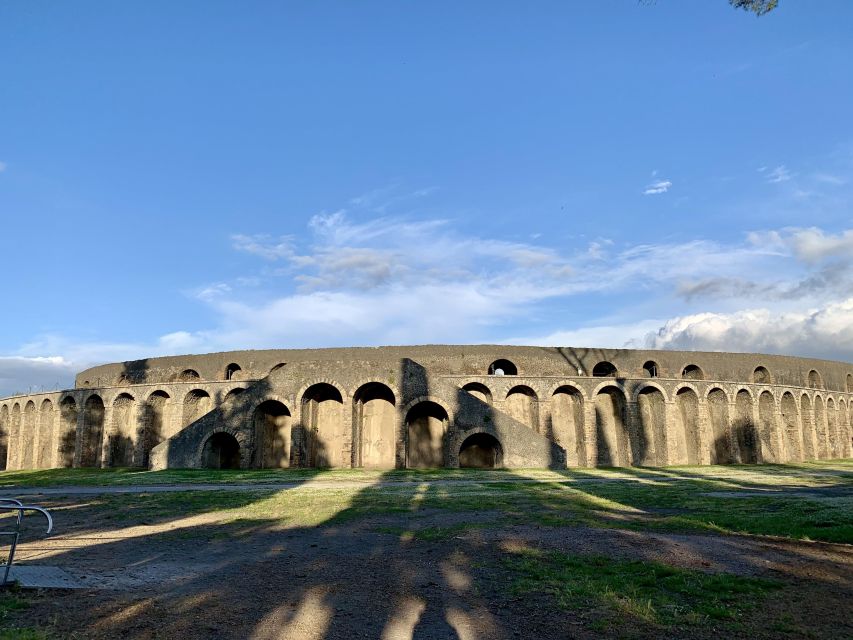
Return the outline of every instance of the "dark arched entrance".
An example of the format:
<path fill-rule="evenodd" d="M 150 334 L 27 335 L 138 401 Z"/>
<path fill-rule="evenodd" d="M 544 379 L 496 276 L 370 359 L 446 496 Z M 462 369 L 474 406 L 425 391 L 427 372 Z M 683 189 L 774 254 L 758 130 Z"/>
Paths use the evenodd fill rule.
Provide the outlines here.
<path fill-rule="evenodd" d="M 503 466 L 503 454 L 501 445 L 495 437 L 486 433 L 477 433 L 466 438 L 460 447 L 459 458 L 460 468 L 496 468 Z"/>
<path fill-rule="evenodd" d="M 227 433 L 220 432 L 212 435 L 206 442 L 203 449 L 202 458 L 202 463 L 205 468 L 220 469 L 240 469 L 240 447 L 238 442 L 234 436 Z"/>

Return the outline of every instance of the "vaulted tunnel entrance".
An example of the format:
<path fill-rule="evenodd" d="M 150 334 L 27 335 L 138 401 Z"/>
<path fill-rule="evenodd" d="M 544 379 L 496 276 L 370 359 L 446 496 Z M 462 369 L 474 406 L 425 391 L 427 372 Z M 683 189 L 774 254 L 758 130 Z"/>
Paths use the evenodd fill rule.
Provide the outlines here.
<path fill-rule="evenodd" d="M 240 469 L 240 447 L 238 442 L 234 436 L 227 433 L 220 432 L 212 435 L 206 442 L 203 449 L 202 458 L 202 463 L 205 468 L 220 469 Z"/>
<path fill-rule="evenodd" d="M 484 433 L 477 433 L 466 438 L 460 447 L 459 458 L 460 468 L 497 468 L 503 466 L 503 454 L 501 444 L 494 436 Z"/>

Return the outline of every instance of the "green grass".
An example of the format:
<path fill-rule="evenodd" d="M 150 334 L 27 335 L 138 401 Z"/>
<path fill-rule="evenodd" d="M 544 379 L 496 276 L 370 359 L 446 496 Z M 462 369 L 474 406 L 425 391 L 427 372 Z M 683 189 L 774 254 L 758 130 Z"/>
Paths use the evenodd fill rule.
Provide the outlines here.
<path fill-rule="evenodd" d="M 21 628 L 14 626 L 15 622 L 16 614 L 28 608 L 29 604 L 23 599 L 19 597 L 13 592 L 6 591 L 0 593 L 0 640 L 46 640 L 52 636 L 46 631 L 30 627 Z"/>
<path fill-rule="evenodd" d="M 604 614 L 598 623 L 609 624 L 638 623 L 660 627 L 668 627 L 714 623 L 736 624 L 746 612 L 756 607 L 770 592 L 780 588 L 779 584 L 768 580 L 724 574 L 711 574 L 672 567 L 655 562 L 620 560 L 599 556 L 574 555 L 528 549 L 523 549 L 509 555 L 505 562 L 514 577 L 508 588 L 515 595 L 534 596 L 547 593 L 559 608 L 572 611 L 596 610 Z"/>

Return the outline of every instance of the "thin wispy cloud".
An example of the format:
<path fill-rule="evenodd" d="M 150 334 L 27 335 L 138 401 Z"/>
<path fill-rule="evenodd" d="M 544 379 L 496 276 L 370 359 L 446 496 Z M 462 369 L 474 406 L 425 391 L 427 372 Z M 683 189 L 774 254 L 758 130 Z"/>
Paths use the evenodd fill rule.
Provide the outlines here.
<path fill-rule="evenodd" d="M 759 172 L 764 174 L 768 183 L 776 184 L 788 181 L 792 179 L 792 175 L 785 165 L 780 165 L 772 169 L 768 170 L 765 168 L 760 168 Z"/>
<path fill-rule="evenodd" d="M 656 195 L 666 193 L 672 186 L 672 182 L 669 180 L 657 180 L 648 185 L 643 192 L 643 195 Z"/>

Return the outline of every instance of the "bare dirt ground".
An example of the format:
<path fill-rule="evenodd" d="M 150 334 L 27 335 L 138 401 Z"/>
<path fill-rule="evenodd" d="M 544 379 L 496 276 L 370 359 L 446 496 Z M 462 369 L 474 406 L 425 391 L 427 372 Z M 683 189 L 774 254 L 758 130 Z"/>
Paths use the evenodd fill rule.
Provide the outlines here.
<path fill-rule="evenodd" d="M 377 513 L 346 522 L 303 526 L 253 520 L 225 520 L 217 510 L 189 516 L 147 517 L 126 521 L 94 505 L 89 494 L 45 497 L 57 517 L 58 535 L 22 544 L 18 557 L 22 562 L 59 565 L 81 581 L 86 589 L 36 592 L 25 596 L 30 605 L 15 622 L 45 630 L 54 637 L 153 639 L 250 638 L 255 640 L 372 638 L 408 640 L 414 638 L 457 639 L 676 637 L 836 638 L 853 637 L 853 546 L 765 537 L 655 532 L 615 528 L 502 524 L 498 511 L 419 511 L 416 526 L 410 513 Z M 503 561 L 509 552 L 530 548 L 653 562 L 704 572 L 771 578 L 783 585 L 735 627 L 712 623 L 666 629 L 625 616 L 613 624 L 595 607 L 569 610 L 557 606 L 550 594 L 520 595 L 510 588 L 515 577 Z M 432 540 L 410 534 L 412 529 L 451 531 Z"/>

